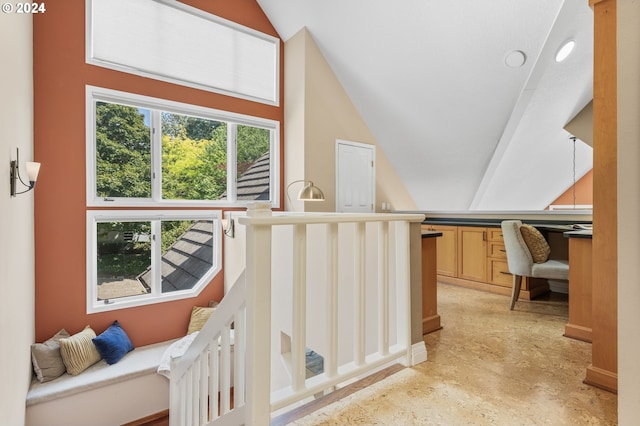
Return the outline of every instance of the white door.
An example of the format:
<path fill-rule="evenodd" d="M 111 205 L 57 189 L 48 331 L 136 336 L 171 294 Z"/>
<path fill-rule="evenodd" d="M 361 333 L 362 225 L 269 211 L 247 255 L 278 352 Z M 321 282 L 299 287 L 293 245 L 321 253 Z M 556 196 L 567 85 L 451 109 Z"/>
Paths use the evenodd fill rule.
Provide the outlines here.
<path fill-rule="evenodd" d="M 336 147 L 336 201 L 336 212 L 375 212 L 375 170 L 374 166 L 375 156 L 375 146 L 341 140 L 336 140 Z"/>

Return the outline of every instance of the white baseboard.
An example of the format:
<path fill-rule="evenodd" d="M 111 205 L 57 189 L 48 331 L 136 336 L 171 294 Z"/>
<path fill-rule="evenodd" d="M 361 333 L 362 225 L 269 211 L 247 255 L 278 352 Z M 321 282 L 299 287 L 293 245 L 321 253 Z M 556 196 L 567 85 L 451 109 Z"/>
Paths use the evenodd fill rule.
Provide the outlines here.
<path fill-rule="evenodd" d="M 424 341 L 412 344 L 412 365 L 416 365 L 421 363 L 427 361 L 427 350 Z"/>

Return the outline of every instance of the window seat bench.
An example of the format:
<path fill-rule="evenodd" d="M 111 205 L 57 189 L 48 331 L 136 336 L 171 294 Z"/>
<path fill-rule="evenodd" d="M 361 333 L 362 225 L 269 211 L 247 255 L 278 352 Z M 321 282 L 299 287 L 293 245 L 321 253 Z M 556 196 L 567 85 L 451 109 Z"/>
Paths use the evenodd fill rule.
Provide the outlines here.
<path fill-rule="evenodd" d="M 26 398 L 26 425 L 63 425 L 67 426 L 80 425 L 109 425 L 122 424 L 154 414 L 169 408 L 169 381 L 156 372 L 164 352 L 176 339 L 167 341 L 136 348 L 115 364 L 109 366 L 103 359 L 75 377 L 65 373 L 58 378 L 49 382 L 41 383 L 34 379 Z"/>

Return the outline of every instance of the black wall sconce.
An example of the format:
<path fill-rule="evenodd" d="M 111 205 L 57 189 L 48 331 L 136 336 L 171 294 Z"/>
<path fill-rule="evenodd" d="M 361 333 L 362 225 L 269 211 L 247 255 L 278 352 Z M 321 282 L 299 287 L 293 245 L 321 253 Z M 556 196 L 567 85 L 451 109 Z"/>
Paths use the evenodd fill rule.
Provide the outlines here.
<path fill-rule="evenodd" d="M 35 186 L 41 164 L 37 162 L 26 162 L 26 170 L 29 184 L 25 183 L 20 176 L 19 167 L 19 150 L 17 147 L 16 152 L 16 160 L 10 160 L 10 195 L 14 197 L 18 194 L 26 193 L 34 188 Z M 28 189 L 16 193 L 16 186 L 18 180 Z"/>

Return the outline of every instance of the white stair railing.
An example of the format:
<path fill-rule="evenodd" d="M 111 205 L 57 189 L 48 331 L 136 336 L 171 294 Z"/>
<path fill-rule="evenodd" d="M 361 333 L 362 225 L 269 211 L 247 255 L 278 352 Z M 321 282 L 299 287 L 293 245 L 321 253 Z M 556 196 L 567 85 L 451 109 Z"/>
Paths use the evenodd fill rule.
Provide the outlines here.
<path fill-rule="evenodd" d="M 421 222 L 424 216 L 411 214 L 273 214 L 268 206 L 256 202 L 238 222 L 246 227 L 246 267 L 244 276 L 230 290 L 184 355 L 172 363 L 170 421 L 171 426 L 221 424 L 268 425 L 272 412 L 292 406 L 320 392 L 334 388 L 350 380 L 365 376 L 390 363 L 412 364 L 409 231 L 411 222 Z M 274 386 L 271 360 L 279 353 L 276 341 L 284 326 L 290 338 L 290 382 L 284 386 Z M 324 359 L 324 372 L 306 379 L 306 350 L 312 337 Z M 291 270 L 284 274 L 291 277 L 290 295 L 277 294 L 279 282 L 272 288 L 273 275 L 280 272 L 284 256 Z M 338 337 L 345 322 L 341 312 L 351 311 L 351 337 L 348 346 Z M 353 293 L 345 298 L 339 276 L 344 274 L 345 262 L 353 281 Z M 317 244 L 323 247 L 323 278 L 311 277 L 319 266 L 308 262 L 311 257 L 317 263 Z M 231 367 L 229 345 L 232 323 L 234 327 L 234 350 L 233 392 L 230 388 Z M 319 284 L 325 295 L 309 307 L 309 297 L 318 291 Z M 288 243 L 282 241 L 280 228 L 288 228 L 291 236 Z M 272 250 L 281 250 L 283 244 L 290 244 L 291 257 Z M 282 310 L 291 316 L 289 325 L 281 324 Z M 316 331 L 322 329 L 323 341 L 317 344 Z M 272 297 L 278 310 L 272 317 Z M 319 231 L 323 234 L 320 245 L 315 238 Z M 369 321 L 371 309 L 375 311 L 375 321 Z M 289 306 L 281 305 L 280 299 L 291 301 Z M 369 244 L 372 233 L 377 245 Z M 377 301 L 371 303 L 372 290 Z M 229 402 L 233 394 L 233 407 Z"/>
<path fill-rule="evenodd" d="M 227 425 L 244 424 L 245 368 L 246 304 L 246 282 L 243 274 L 226 295 L 215 311 L 200 331 L 183 356 L 171 360 L 170 377 L 170 425 L 209 425 L 222 424 Z"/>

